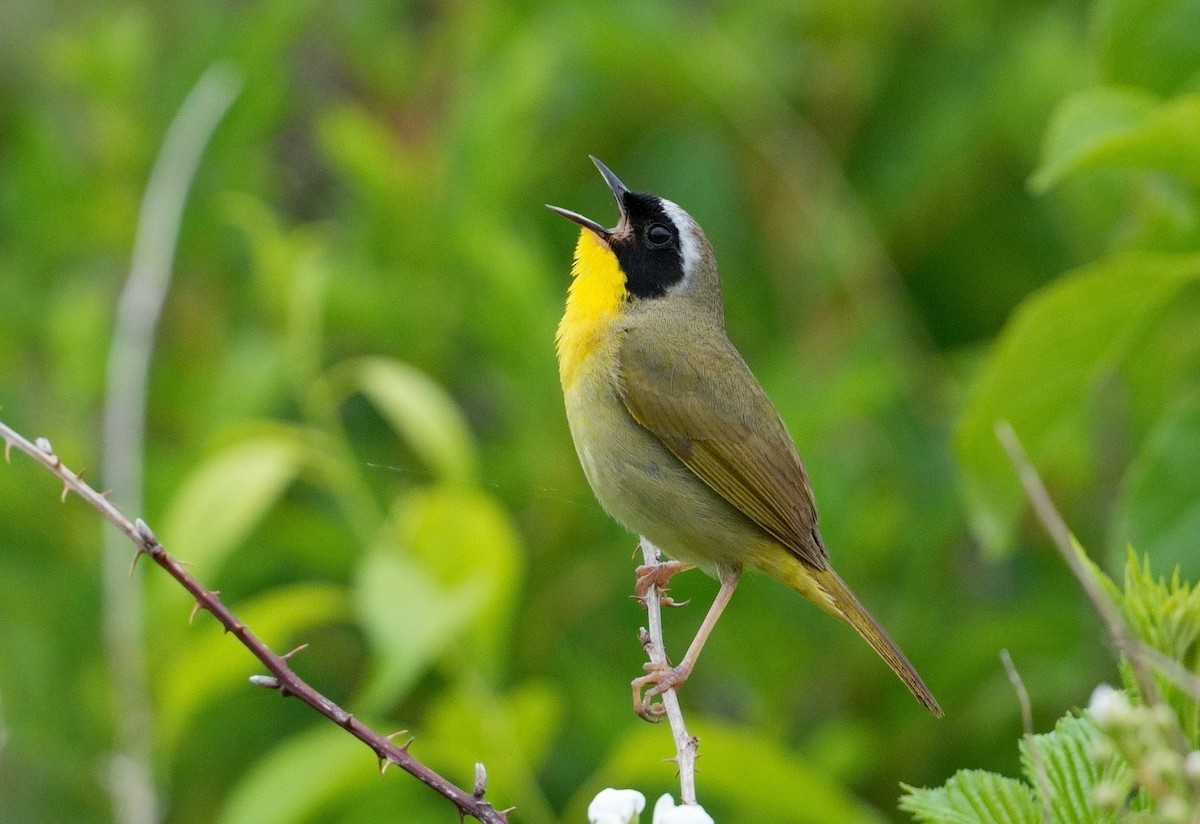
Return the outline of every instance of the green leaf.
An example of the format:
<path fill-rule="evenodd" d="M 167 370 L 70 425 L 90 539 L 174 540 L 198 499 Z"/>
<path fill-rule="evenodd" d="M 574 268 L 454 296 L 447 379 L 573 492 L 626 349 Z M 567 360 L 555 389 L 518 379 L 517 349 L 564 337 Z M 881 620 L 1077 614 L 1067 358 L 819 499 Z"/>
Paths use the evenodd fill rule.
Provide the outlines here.
<path fill-rule="evenodd" d="M 1094 801 L 1095 789 L 1100 783 L 1109 783 L 1117 788 L 1117 797 L 1124 798 L 1132 787 L 1133 777 L 1131 770 L 1119 756 L 1113 755 L 1100 766 L 1091 758 L 1097 741 L 1101 735 L 1089 718 L 1068 716 L 1059 720 L 1053 732 L 1033 736 L 1032 740 L 1023 739 L 1020 744 L 1022 768 L 1028 781 L 1042 793 L 1042 776 L 1049 788 L 1049 804 L 1053 820 L 1059 824 L 1104 824 L 1115 821 L 1114 817 L 1100 811 Z"/>
<path fill-rule="evenodd" d="M 216 628 L 211 617 L 202 611 L 196 618 L 199 631 L 184 635 L 182 642 L 172 649 L 170 660 L 157 666 L 154 680 L 157 690 L 160 743 L 169 751 L 178 747 L 193 717 L 205 704 L 234 689 L 250 689 L 246 679 L 252 674 L 263 671 L 263 666 L 230 636 Z M 282 652 L 295 643 L 305 629 L 346 619 L 350 612 L 348 594 L 343 588 L 330 585 L 307 584 L 278 588 L 237 606 L 238 616 L 272 649 Z"/>
<path fill-rule="evenodd" d="M 379 711 L 402 696 L 446 647 L 476 615 L 480 608 L 479 587 L 473 583 L 455 588 L 442 588 L 421 563 L 392 550 L 381 548 L 371 552 L 364 558 L 357 571 L 354 594 L 357 614 L 373 650 L 374 669 L 357 703 L 367 711 Z"/>
<path fill-rule="evenodd" d="M 1138 335 L 1189 285 L 1200 279 L 1200 255 L 1125 255 L 1076 271 L 1031 296 L 1016 310 L 981 368 L 956 432 L 955 445 L 973 529 L 985 548 L 994 553 L 1007 549 L 1023 500 L 1019 483 L 993 432 L 997 421 L 1009 420 L 1043 475 L 1063 477 L 1076 484 L 1084 478 L 1089 457 L 1081 433 L 1081 418 L 1089 394 L 1103 371 L 1123 364 Z M 1127 368 L 1154 367 L 1130 363 Z"/>
<path fill-rule="evenodd" d="M 1161 94 L 1171 94 L 1194 83 L 1200 68 L 1200 0 L 1101 0 L 1094 12 L 1093 36 L 1099 73 L 1104 82 L 1141 86 Z"/>
<path fill-rule="evenodd" d="M 453 401 L 441 387 L 421 371 L 403 362 L 381 357 L 366 357 L 339 364 L 330 374 L 333 383 L 348 393 L 358 391 L 363 393 L 387 420 L 397 434 L 445 481 L 468 482 L 477 476 L 477 457 L 474 442 L 466 422 Z"/>
<path fill-rule="evenodd" d="M 516 592 L 520 579 L 524 555 L 519 536 L 507 513 L 494 498 L 475 488 L 452 485 L 443 485 L 412 493 L 400 499 L 394 519 L 397 529 L 397 543 L 418 556 L 441 587 L 453 589 L 469 585 L 478 598 L 477 611 L 471 626 L 469 656 L 476 667 L 495 677 L 499 676 L 510 639 L 510 630 L 516 611 Z"/>
<path fill-rule="evenodd" d="M 472 668 L 497 678 L 507 647 L 523 553 L 515 529 L 503 509 L 489 496 L 469 486 L 446 485 L 404 494 L 397 501 L 379 547 L 364 559 L 357 573 L 356 593 L 360 619 L 378 654 L 379 665 L 360 700 L 369 708 L 380 708 L 403 693 L 451 643 L 466 643 L 465 658 Z"/>
<path fill-rule="evenodd" d="M 358 820 L 344 817 L 353 807 L 353 801 L 363 796 L 384 795 L 393 813 L 391 820 L 419 823 L 454 820 L 453 808 L 423 785 L 405 776 L 385 776 L 389 780 L 381 782 L 374 754 L 367 746 L 341 729 L 328 723 L 299 734 L 272 749 L 241 778 L 214 819 L 221 824 L 294 824 L 316 820 Z M 319 812 L 335 809 L 332 819 L 318 817 Z M 372 817 L 367 820 L 386 820 Z"/>
<path fill-rule="evenodd" d="M 1200 396 L 1193 395 L 1177 405 L 1161 420 L 1147 439 L 1127 472 L 1114 528 L 1118 541 L 1122 544 L 1131 543 L 1152 556 L 1161 569 L 1179 565 L 1184 576 L 1192 580 L 1200 578 L 1200 435 Z"/>
<path fill-rule="evenodd" d="M 1119 756 L 1113 755 L 1100 766 L 1091 757 L 1100 734 L 1087 717 L 1068 716 L 1059 720 L 1054 731 L 1022 740 L 1020 745 L 1022 768 L 1029 784 L 986 771 L 964 770 L 957 773 L 941 787 L 930 789 L 906 788 L 899 806 L 924 824 L 1042 824 L 1044 799 L 1055 824 L 1102 824 L 1116 820 L 1112 816 L 1101 812 L 1094 803 L 1095 788 L 1102 782 L 1115 786 L 1117 797 L 1126 797 L 1133 785 L 1133 773 Z"/>
<path fill-rule="evenodd" d="M 545 802 L 538 784 L 539 770 L 551 749 L 565 716 L 564 701 L 553 684 L 528 681 L 501 695 L 467 686 L 446 692 L 430 707 L 420 742 L 430 761 L 463 785 L 470 785 L 472 764 L 483 761 L 487 768 L 490 785 L 505 802 L 524 809 L 525 820 L 553 820 L 544 809 Z"/>
<path fill-rule="evenodd" d="M 1071 172 L 1085 164 L 1098 152 L 1102 152 L 1115 136 L 1121 136 L 1135 130 L 1158 105 L 1158 101 L 1153 95 L 1134 89 L 1118 89 L 1101 87 L 1084 90 L 1068 97 L 1058 104 L 1047 129 L 1039 165 L 1031 177 L 1030 182 L 1035 191 L 1045 191 Z"/>
<path fill-rule="evenodd" d="M 1030 179 L 1035 191 L 1045 191 L 1070 174 L 1085 169 L 1114 168 L 1137 168 L 1170 172 L 1193 184 L 1200 183 L 1200 96 L 1192 93 L 1162 104 L 1151 95 L 1135 89 L 1099 87 L 1079 92 L 1060 103 L 1048 128 L 1039 167 Z"/>
<path fill-rule="evenodd" d="M 1181 664 L 1193 673 L 1200 674 L 1200 587 L 1185 583 L 1176 567 L 1169 581 L 1155 576 L 1151 569 L 1148 556 L 1141 560 L 1131 548 L 1127 553 L 1124 590 L 1120 603 L 1126 619 L 1138 639 Z M 1171 680 L 1160 676 L 1156 680 L 1163 697 L 1175 713 L 1192 746 L 1200 745 L 1200 704 Z"/>
<path fill-rule="evenodd" d="M 260 428 L 211 456 L 188 475 L 168 506 L 159 535 L 168 547 L 176 548 L 189 562 L 202 569 L 207 580 L 212 580 L 229 554 L 246 539 L 267 511 L 275 504 L 309 458 L 309 450 L 298 431 L 273 425 Z"/>
<path fill-rule="evenodd" d="M 982 770 L 960 770 L 940 788 L 916 788 L 905 786 L 899 807 L 924 824 L 1042 824 L 1042 811 L 1031 788 L 1021 781 Z"/>
<path fill-rule="evenodd" d="M 779 824 L 880 824 L 887 819 L 814 764 L 784 749 L 766 736 L 688 715 L 689 731 L 701 739 L 703 756 L 699 762 L 704 805 L 717 821 L 752 821 Z M 627 730 L 600 771 L 580 787 L 568 808 L 567 821 L 583 821 L 587 803 L 602 787 L 636 787 L 652 799 L 664 792 L 679 793 L 674 767 L 663 760 L 674 755 L 671 739 L 662 729 L 638 723 Z"/>
<path fill-rule="evenodd" d="M 334 796 L 359 773 L 370 767 L 371 752 L 363 744 L 340 729 L 330 726 L 307 731 L 276 747 L 247 773 L 234 789 L 216 820 L 222 824 L 282 824 L 301 820 L 322 802 Z"/>

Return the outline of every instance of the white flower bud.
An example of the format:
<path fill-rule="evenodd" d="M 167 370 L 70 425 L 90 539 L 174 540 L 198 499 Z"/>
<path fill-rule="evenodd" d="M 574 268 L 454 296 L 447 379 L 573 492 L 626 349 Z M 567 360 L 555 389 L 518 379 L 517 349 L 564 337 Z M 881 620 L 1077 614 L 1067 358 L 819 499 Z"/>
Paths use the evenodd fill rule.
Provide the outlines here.
<path fill-rule="evenodd" d="M 1193 783 L 1200 782 L 1200 750 L 1189 752 L 1185 760 L 1185 773 L 1188 779 Z"/>
<path fill-rule="evenodd" d="M 1143 768 L 1163 783 L 1171 783 L 1172 779 L 1178 777 L 1182 771 L 1181 757 L 1175 751 L 1163 749 L 1149 752 L 1144 759 Z"/>
<path fill-rule="evenodd" d="M 1168 732 L 1172 732 L 1176 729 L 1177 724 L 1174 712 L 1167 705 L 1158 705 L 1151 709 L 1153 722 L 1162 730 Z"/>
<path fill-rule="evenodd" d="M 588 807 L 587 813 L 590 824 L 635 824 L 639 815 L 645 808 L 646 800 L 643 794 L 635 790 L 606 788 L 596 795 Z"/>
<path fill-rule="evenodd" d="M 1110 813 L 1117 811 L 1124 804 L 1125 796 L 1121 787 L 1110 781 L 1105 781 L 1097 784 L 1093 791 L 1093 800 L 1098 807 Z"/>
<path fill-rule="evenodd" d="M 1097 726 L 1101 728 L 1110 728 L 1121 725 L 1128 717 L 1131 706 L 1124 695 L 1107 684 L 1101 684 L 1095 688 L 1089 701 L 1088 710 Z"/>
<path fill-rule="evenodd" d="M 1087 754 L 1092 762 L 1098 765 L 1103 765 L 1116 755 L 1116 751 L 1111 741 L 1106 737 L 1099 737 L 1090 742 L 1087 748 Z"/>
<path fill-rule="evenodd" d="M 673 798 L 669 794 L 665 794 L 658 799 L 654 809 L 652 824 L 715 824 L 714 820 L 700 805 L 687 805 L 675 806 Z"/>
<path fill-rule="evenodd" d="M 1189 812 L 1187 803 L 1177 796 L 1171 796 L 1161 801 L 1158 806 L 1158 819 L 1166 824 L 1186 824 L 1189 820 Z"/>

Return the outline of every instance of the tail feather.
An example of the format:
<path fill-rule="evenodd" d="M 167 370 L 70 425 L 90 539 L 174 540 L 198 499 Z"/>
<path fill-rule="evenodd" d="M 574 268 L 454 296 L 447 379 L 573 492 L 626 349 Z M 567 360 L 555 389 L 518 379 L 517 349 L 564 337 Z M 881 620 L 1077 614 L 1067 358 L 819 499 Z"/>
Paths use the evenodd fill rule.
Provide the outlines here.
<path fill-rule="evenodd" d="M 851 626 L 877 653 L 908 688 L 915 698 L 935 716 L 941 718 L 943 712 L 937 700 L 904 654 L 831 567 L 819 571 L 797 561 L 780 579 L 798 592 L 813 601 L 826 612 Z"/>

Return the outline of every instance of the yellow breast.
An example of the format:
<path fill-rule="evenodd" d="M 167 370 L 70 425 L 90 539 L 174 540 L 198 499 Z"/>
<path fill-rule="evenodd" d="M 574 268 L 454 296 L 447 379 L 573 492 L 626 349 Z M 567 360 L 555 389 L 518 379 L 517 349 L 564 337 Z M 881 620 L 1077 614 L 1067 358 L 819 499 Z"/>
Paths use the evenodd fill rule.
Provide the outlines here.
<path fill-rule="evenodd" d="M 559 363 L 560 379 L 565 391 L 573 386 L 590 358 L 603 341 L 612 323 L 619 315 L 627 296 L 624 275 L 614 254 L 595 234 L 585 229 L 581 233 L 575 252 L 566 310 L 557 330 L 556 345 Z"/>

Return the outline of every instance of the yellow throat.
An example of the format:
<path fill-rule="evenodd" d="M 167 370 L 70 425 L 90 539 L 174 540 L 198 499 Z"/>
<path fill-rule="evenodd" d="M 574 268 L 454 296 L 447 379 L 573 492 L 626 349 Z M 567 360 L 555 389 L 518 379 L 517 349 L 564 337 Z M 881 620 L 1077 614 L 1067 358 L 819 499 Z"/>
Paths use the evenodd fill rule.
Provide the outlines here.
<path fill-rule="evenodd" d="M 565 389 L 576 381 L 585 363 L 602 341 L 610 324 L 619 314 L 627 296 L 625 277 L 615 255 L 591 230 L 583 229 L 575 250 L 571 284 L 569 288 L 566 309 L 556 334 L 556 345 L 559 363 L 560 379 Z"/>

